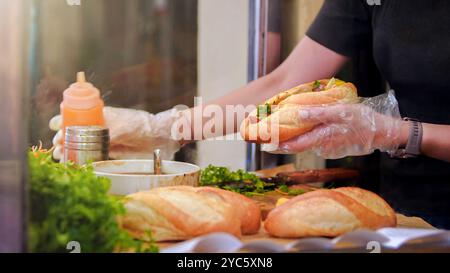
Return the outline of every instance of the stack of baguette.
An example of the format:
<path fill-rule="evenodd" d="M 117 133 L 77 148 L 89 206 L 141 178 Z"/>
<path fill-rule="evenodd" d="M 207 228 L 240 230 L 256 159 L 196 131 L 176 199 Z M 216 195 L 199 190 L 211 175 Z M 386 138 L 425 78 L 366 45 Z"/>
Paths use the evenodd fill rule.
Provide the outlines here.
<path fill-rule="evenodd" d="M 258 233 L 261 222 L 261 212 L 259 206 L 252 200 L 240 194 L 212 187 L 201 187 L 175 186 L 154 189 L 129 195 L 126 204 L 127 214 L 121 219 L 122 225 L 127 230 L 136 238 L 148 241 L 148 231 L 152 232 L 153 239 L 161 241 L 184 240 L 214 232 L 225 232 L 238 236 Z M 264 224 L 265 230 L 272 236 L 286 238 L 296 238 L 310 236 L 323 236 L 334 237 L 359 228 L 378 229 L 376 228 L 396 226 L 396 217 L 394 211 L 382 198 L 371 192 L 356 187 L 347 187 L 330 190 L 326 189 L 309 192 L 291 199 L 270 212 Z"/>

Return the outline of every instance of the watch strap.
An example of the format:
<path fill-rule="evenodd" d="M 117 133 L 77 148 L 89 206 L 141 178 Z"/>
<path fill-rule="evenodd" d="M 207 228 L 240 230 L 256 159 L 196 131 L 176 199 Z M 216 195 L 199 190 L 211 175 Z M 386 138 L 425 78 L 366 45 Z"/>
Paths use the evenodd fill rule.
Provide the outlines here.
<path fill-rule="evenodd" d="M 405 150 L 406 154 L 411 155 L 417 156 L 421 154 L 420 150 L 422 141 L 423 131 L 422 123 L 416 120 L 409 119 L 409 120 L 411 124 L 410 129 L 409 136 Z"/>
<path fill-rule="evenodd" d="M 410 118 L 404 118 L 405 121 L 409 121 L 410 123 L 409 135 L 406 146 L 390 153 L 391 157 L 403 159 L 408 158 L 414 158 L 418 157 L 421 153 L 420 149 L 421 149 L 422 138 L 423 134 L 423 130 L 422 123 L 418 120 Z"/>

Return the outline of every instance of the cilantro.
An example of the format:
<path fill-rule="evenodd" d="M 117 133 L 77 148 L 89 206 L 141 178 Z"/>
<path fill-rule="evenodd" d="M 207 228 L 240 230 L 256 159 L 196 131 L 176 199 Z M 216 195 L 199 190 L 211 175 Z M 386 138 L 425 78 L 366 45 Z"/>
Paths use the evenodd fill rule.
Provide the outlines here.
<path fill-rule="evenodd" d="M 108 195 L 108 191 L 110 187 L 110 182 L 107 178 L 98 177 L 94 174 L 92 166 L 80 167 L 70 164 L 53 163 L 50 151 L 34 148 L 28 152 L 29 172 L 29 198 L 30 210 L 28 235 L 29 239 L 29 251 L 34 252 L 69 252 L 66 248 L 68 242 L 73 241 L 79 242 L 81 246 L 81 252 L 109 252 L 120 251 L 157 252 L 157 248 L 153 241 L 146 245 L 133 239 L 126 231 L 121 229 L 117 219 L 126 212 L 122 202 L 119 198 Z"/>
<path fill-rule="evenodd" d="M 208 167 L 202 170 L 200 180 L 200 186 L 212 186 L 239 193 L 249 196 L 260 195 L 276 189 L 289 195 L 299 195 L 305 193 L 305 191 L 300 189 L 292 190 L 285 184 L 276 187 L 275 183 L 269 183 L 262 180 L 256 175 L 240 169 L 234 172 L 225 167 L 221 167 L 210 165 Z"/>
<path fill-rule="evenodd" d="M 268 191 L 273 190 L 274 184 L 265 182 L 260 179 L 257 175 L 250 173 L 243 171 L 245 170 L 240 169 L 234 172 L 225 167 L 221 167 L 209 165 L 208 167 L 201 171 L 200 184 L 202 186 L 213 186 L 232 191 L 244 194 L 249 195 L 261 194 Z"/>
<path fill-rule="evenodd" d="M 288 193 L 289 189 L 287 185 L 282 185 L 278 188 L 281 192 Z"/>

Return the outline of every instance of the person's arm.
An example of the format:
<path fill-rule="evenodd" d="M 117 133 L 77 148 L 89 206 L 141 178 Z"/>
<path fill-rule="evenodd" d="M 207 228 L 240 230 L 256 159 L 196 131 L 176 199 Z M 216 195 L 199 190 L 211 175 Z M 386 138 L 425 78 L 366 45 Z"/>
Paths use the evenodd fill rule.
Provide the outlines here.
<path fill-rule="evenodd" d="M 306 35 L 299 43 L 290 55 L 279 67 L 269 74 L 246 85 L 218 99 L 211 102 L 211 104 L 216 104 L 220 106 L 242 104 L 247 105 L 260 103 L 267 99 L 284 90 L 303 83 L 319 79 L 332 77 L 339 71 L 346 62 L 348 58 L 333 51 L 319 44 L 308 37 Z"/>
<path fill-rule="evenodd" d="M 422 123 L 423 129 L 422 143 L 420 147 L 420 152 L 424 155 L 437 159 L 445 161 L 450 162 L 450 125 L 446 125 L 426 123 Z M 409 121 L 402 121 L 399 127 L 400 135 L 400 146 L 405 147 L 409 137 L 410 123 Z M 387 139 L 383 140 L 387 142 Z M 386 138 L 384 136 L 381 137 Z"/>
<path fill-rule="evenodd" d="M 423 135 L 421 147 L 421 151 L 424 155 L 445 161 L 450 162 L 450 125 L 439 125 L 435 124 L 423 123 Z"/>
<path fill-rule="evenodd" d="M 369 154 L 376 150 L 387 152 L 394 151 L 401 147 L 405 147 L 409 137 L 411 122 L 402 120 L 399 116 L 391 116 L 393 109 L 386 108 L 386 113 L 380 113 L 373 110 L 369 105 L 381 105 L 397 107 L 391 103 L 390 95 L 384 95 L 368 99 L 377 103 L 353 104 L 345 104 L 322 107 L 302 108 L 298 114 L 298 122 L 318 124 L 313 130 L 282 143 L 277 147 L 268 146 L 266 151 L 278 153 L 296 153 L 311 150 L 315 151 L 318 155 L 328 159 L 332 159 Z M 450 162 L 450 125 L 442 125 L 423 123 L 423 134 L 421 146 L 421 154 L 430 157 L 445 161 Z"/>
<path fill-rule="evenodd" d="M 421 146 L 421 153 L 426 156 L 445 161 L 450 162 L 450 125 L 442 125 L 426 123 L 422 123 L 423 129 L 423 134 Z M 410 126 L 410 122 L 406 121 L 402 121 L 400 128 L 400 146 L 406 146 L 409 136 Z"/>
<path fill-rule="evenodd" d="M 450 125 L 443 125 L 426 123 L 422 123 L 423 129 L 423 134 L 421 146 L 421 154 L 426 156 L 445 161 L 450 162 Z M 399 146 L 404 147 L 406 146 L 409 137 L 410 127 L 410 121 L 402 121 L 399 127 L 400 135 L 400 139 Z M 387 141 L 387 139 L 383 139 L 382 141 Z"/>
<path fill-rule="evenodd" d="M 300 42 L 287 59 L 277 68 L 273 72 L 242 87 L 233 91 L 228 94 L 205 105 L 217 105 L 225 112 L 226 105 L 241 105 L 245 106 L 252 105 L 257 105 L 269 98 L 282 91 L 303 83 L 319 79 L 332 77 L 337 73 L 346 62 L 348 58 L 333 51 L 323 46 L 306 36 Z M 223 130 L 224 135 L 236 132 L 243 119 L 243 116 L 235 115 L 236 122 L 234 128 L 226 128 L 226 115 L 224 115 Z M 212 137 L 221 136 L 220 132 L 212 135 L 203 136 L 202 132 L 197 132 L 203 128 L 194 128 L 193 124 L 201 124 L 198 120 L 197 123 L 191 121 L 192 129 L 191 141 L 196 139 L 192 139 L 194 135 L 205 137 Z M 210 119 L 203 118 L 203 125 Z M 189 113 L 192 117 L 194 109 L 191 109 Z M 194 130 L 197 130 L 196 135 Z"/>

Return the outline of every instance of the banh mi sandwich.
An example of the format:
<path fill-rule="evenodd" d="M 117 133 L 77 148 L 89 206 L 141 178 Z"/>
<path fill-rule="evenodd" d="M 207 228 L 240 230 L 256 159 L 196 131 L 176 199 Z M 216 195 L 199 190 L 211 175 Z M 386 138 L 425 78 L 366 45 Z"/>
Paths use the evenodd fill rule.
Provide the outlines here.
<path fill-rule="evenodd" d="M 312 130 L 312 129 L 319 124 L 302 122 L 299 118 L 299 111 L 302 107 L 313 106 L 319 106 L 344 103 L 358 103 L 357 89 L 352 83 L 333 78 L 314 81 L 300 85 L 286 91 L 282 92 L 266 101 L 249 114 L 249 116 L 241 123 L 240 132 L 245 141 L 257 143 L 267 143 L 282 142 Z"/>

